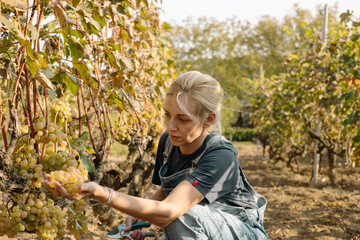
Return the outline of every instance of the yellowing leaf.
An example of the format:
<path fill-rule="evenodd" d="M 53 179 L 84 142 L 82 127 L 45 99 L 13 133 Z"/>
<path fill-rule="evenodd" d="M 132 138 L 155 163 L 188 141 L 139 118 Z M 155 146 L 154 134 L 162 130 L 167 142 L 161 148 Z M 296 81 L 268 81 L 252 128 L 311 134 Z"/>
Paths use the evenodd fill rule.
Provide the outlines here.
<path fill-rule="evenodd" d="M 5 15 L 1 15 L 1 23 L 5 25 L 8 29 L 17 39 L 21 40 L 25 40 L 24 36 L 22 32 L 18 30 L 17 26 L 16 28 L 10 17 Z"/>
<path fill-rule="evenodd" d="M 56 17 L 57 17 L 60 24 L 61 28 L 65 28 L 69 26 L 70 25 L 76 25 L 76 23 L 71 20 L 67 15 L 65 11 L 60 7 L 62 6 L 56 5 L 53 9 L 55 13 Z"/>
<path fill-rule="evenodd" d="M 23 0 L 1 0 L 2 4 L 9 5 L 7 6 L 13 7 L 19 10 L 26 10 L 28 7 L 27 2 Z"/>
<path fill-rule="evenodd" d="M 42 73 L 40 69 L 38 69 L 35 76 L 32 78 L 39 81 L 41 85 L 52 90 L 56 89 L 55 88 L 55 87 L 52 83 L 50 79 L 48 78 L 47 77 L 44 73 Z"/>
<path fill-rule="evenodd" d="M 123 56 L 120 55 L 119 58 L 124 65 L 126 66 L 126 70 L 131 71 L 133 70 L 133 66 L 130 58 Z"/>
<path fill-rule="evenodd" d="M 119 72 L 115 72 L 111 74 L 112 81 L 114 89 L 115 88 L 121 88 L 123 86 L 123 82 L 125 78 L 124 77 L 121 73 L 120 75 Z"/>

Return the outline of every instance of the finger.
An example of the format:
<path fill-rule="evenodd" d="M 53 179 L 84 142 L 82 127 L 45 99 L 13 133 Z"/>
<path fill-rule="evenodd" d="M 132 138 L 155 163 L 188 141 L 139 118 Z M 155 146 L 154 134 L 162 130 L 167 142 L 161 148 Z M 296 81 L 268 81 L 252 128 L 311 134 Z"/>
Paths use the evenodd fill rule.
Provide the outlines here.
<path fill-rule="evenodd" d="M 49 181 L 45 180 L 43 182 L 46 187 L 55 195 L 58 197 L 65 197 L 70 199 L 73 200 L 72 196 L 59 182 L 55 182 L 55 188 L 51 187 Z"/>
<path fill-rule="evenodd" d="M 43 181 L 43 182 L 46 187 L 50 189 L 50 186 L 48 181 L 46 180 Z"/>
<path fill-rule="evenodd" d="M 130 231 L 133 223 L 132 218 L 128 217 L 128 219 L 127 217 L 125 221 L 126 227 L 124 230 L 126 231 Z"/>
<path fill-rule="evenodd" d="M 55 182 L 55 186 L 56 190 L 60 193 L 60 196 L 67 198 L 71 200 L 74 200 L 73 196 L 58 182 Z"/>
<path fill-rule="evenodd" d="M 90 191 L 90 190 L 87 183 L 84 183 L 79 186 L 79 191 L 85 192 Z"/>
<path fill-rule="evenodd" d="M 50 183 L 46 180 L 43 181 L 43 182 L 46 188 L 50 190 L 54 195 L 60 196 L 60 193 L 54 188 L 50 187 Z"/>
<path fill-rule="evenodd" d="M 130 236 L 134 239 L 141 239 L 141 232 L 137 230 L 135 230 L 133 234 Z"/>
<path fill-rule="evenodd" d="M 51 177 L 49 174 L 45 174 L 46 179 L 49 181 L 50 181 Z"/>

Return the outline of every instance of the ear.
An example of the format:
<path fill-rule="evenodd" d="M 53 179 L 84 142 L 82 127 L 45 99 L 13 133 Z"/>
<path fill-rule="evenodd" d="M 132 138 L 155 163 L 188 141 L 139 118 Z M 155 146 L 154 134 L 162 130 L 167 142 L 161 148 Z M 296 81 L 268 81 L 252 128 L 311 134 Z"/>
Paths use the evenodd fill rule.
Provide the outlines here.
<path fill-rule="evenodd" d="M 210 112 L 205 120 L 204 124 L 204 128 L 208 128 L 209 127 L 213 124 L 215 123 L 216 114 L 212 112 Z"/>

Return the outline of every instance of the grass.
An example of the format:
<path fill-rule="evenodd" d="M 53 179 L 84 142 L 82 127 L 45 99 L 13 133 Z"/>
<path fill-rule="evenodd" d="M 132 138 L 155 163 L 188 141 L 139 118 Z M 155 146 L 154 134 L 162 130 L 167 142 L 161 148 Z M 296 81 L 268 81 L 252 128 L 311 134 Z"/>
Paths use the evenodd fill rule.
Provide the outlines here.
<path fill-rule="evenodd" d="M 233 141 L 232 143 L 236 149 L 241 150 L 239 149 L 243 149 L 249 146 L 253 146 L 255 144 L 249 141 L 241 142 L 239 142 Z"/>

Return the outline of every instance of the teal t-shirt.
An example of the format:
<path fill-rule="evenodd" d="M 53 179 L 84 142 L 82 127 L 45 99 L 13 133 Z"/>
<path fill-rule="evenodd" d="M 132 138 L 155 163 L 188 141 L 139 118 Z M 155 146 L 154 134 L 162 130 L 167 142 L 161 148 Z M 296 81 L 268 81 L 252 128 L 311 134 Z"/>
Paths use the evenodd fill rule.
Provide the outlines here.
<path fill-rule="evenodd" d="M 186 180 L 195 186 L 204 196 L 207 203 L 212 203 L 214 200 L 228 205 L 254 209 L 258 208 L 253 198 L 245 187 L 240 172 L 241 171 L 237 157 L 237 151 L 233 145 L 228 141 L 221 140 L 213 146 L 207 149 L 198 162 L 194 170 Z M 210 137 L 209 135 L 198 150 L 189 155 L 182 155 L 179 150 L 179 148 L 174 146 L 169 156 L 168 163 L 168 170 L 166 175 L 169 176 L 179 171 L 192 167 L 192 160 L 199 156 L 203 152 Z M 167 131 L 160 137 L 157 153 L 156 160 L 152 182 L 157 185 L 161 184 L 159 175 L 159 171 L 164 162 L 163 152 L 165 151 L 165 143 L 168 136 Z"/>

